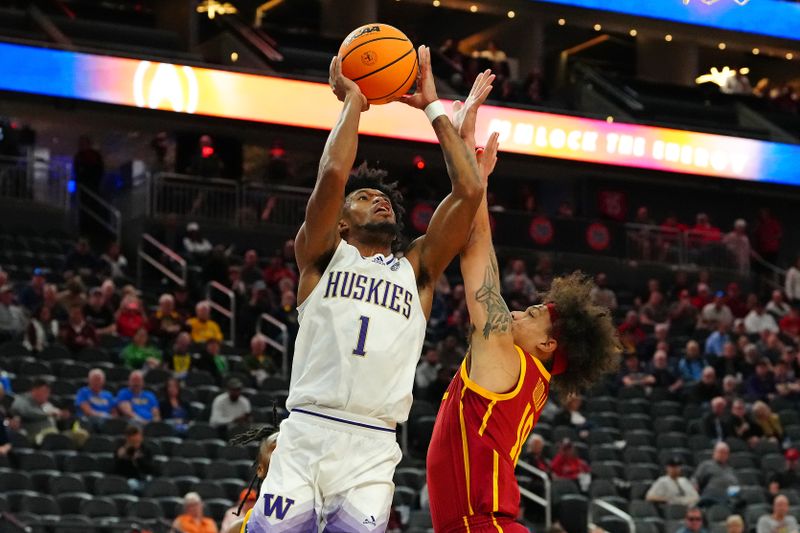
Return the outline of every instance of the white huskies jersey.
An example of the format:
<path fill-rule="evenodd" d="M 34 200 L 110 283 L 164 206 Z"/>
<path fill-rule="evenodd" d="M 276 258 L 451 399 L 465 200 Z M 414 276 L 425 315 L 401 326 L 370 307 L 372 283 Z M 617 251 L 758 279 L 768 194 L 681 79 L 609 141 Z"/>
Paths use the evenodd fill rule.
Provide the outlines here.
<path fill-rule="evenodd" d="M 316 406 L 381 420 L 390 424 L 404 422 L 407 418 L 412 402 L 412 388 L 426 330 L 426 321 L 419 299 L 415 274 L 408 260 L 380 255 L 364 258 L 355 247 L 342 240 L 317 285 L 299 308 L 299 330 L 296 340 L 289 396 L 286 403 L 288 410 L 305 406 Z"/>

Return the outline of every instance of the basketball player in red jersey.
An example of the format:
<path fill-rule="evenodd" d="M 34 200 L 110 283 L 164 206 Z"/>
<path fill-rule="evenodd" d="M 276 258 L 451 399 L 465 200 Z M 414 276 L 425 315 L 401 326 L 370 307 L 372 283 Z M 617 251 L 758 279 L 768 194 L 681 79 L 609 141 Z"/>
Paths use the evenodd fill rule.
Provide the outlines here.
<path fill-rule="evenodd" d="M 456 533 L 523 532 L 528 530 L 515 521 L 519 513 L 520 494 L 514 471 L 522 449 L 548 398 L 551 386 L 563 397 L 587 387 L 618 365 L 619 346 L 609 311 L 592 304 L 589 295 L 593 283 L 579 273 L 555 279 L 542 305 L 532 306 L 525 310 L 510 312 L 501 295 L 499 269 L 492 243 L 486 195 L 476 215 L 470 239 L 461 253 L 461 268 L 472 326 L 469 352 L 443 398 L 427 455 L 427 477 L 434 530 L 438 533 Z M 496 161 L 497 136 L 493 134 L 479 162 L 485 187 Z M 474 143 L 474 121 L 456 125 L 465 141 Z"/>

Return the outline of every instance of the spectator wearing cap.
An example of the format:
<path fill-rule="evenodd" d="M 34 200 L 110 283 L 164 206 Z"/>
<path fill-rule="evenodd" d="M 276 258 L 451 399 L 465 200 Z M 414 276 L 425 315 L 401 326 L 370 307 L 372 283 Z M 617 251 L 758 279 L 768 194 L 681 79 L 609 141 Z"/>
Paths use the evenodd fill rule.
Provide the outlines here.
<path fill-rule="evenodd" d="M 25 308 L 28 313 L 32 313 L 42 306 L 44 299 L 44 288 L 46 284 L 46 280 L 43 268 L 34 268 L 30 282 L 23 287 L 18 296 L 18 303 Z"/>
<path fill-rule="evenodd" d="M 184 321 L 181 316 L 175 309 L 175 301 L 173 295 L 164 293 L 159 298 L 159 308 L 150 316 L 149 323 L 149 330 L 153 336 L 157 339 L 161 346 L 169 346 L 180 332 Z"/>
<path fill-rule="evenodd" d="M 27 319 L 23 310 L 14 303 L 14 291 L 11 285 L 6 284 L 0 287 L 0 341 L 20 340 L 27 327 Z"/>
<path fill-rule="evenodd" d="M 124 297 L 117 313 L 116 324 L 117 334 L 121 337 L 127 339 L 133 338 L 137 331 L 147 326 L 147 322 L 142 305 L 138 297 L 134 295 L 129 295 Z"/>
<path fill-rule="evenodd" d="M 125 478 L 133 492 L 140 493 L 144 484 L 158 473 L 154 461 L 154 454 L 150 447 L 146 445 L 142 429 L 134 425 L 130 425 L 124 430 L 125 440 L 115 454 L 115 474 Z"/>
<path fill-rule="evenodd" d="M 33 314 L 28 324 L 23 342 L 23 345 L 32 352 L 37 353 L 58 340 L 60 331 L 60 326 L 57 320 L 52 317 L 50 308 L 43 305 L 38 308 Z"/>
<path fill-rule="evenodd" d="M 730 448 L 725 442 L 718 442 L 714 447 L 711 458 L 700 463 L 695 471 L 693 478 L 702 495 L 710 490 L 726 492 L 730 486 L 739 486 L 739 481 L 733 469 L 728 462 L 730 454 Z"/>
<path fill-rule="evenodd" d="M 184 498 L 184 508 L 183 513 L 176 517 L 172 525 L 172 529 L 180 533 L 218 533 L 217 526 L 213 519 L 204 515 L 204 508 L 202 499 L 198 493 L 194 492 L 188 492 Z"/>
<path fill-rule="evenodd" d="M 705 528 L 703 515 L 701 509 L 697 507 L 691 507 L 687 509 L 684 520 L 684 525 L 678 529 L 673 533 L 708 533 L 708 530 Z"/>
<path fill-rule="evenodd" d="M 193 342 L 198 344 L 202 344 L 212 339 L 222 342 L 223 336 L 220 327 L 214 320 L 210 318 L 211 307 L 209 301 L 201 301 L 195 307 L 195 312 L 196 316 L 188 319 L 186 323 L 190 330 L 190 334 Z"/>
<path fill-rule="evenodd" d="M 111 335 L 116 334 L 116 324 L 113 310 L 105 303 L 102 291 L 98 286 L 90 290 L 88 301 L 82 310 L 87 321 L 95 330 L 98 336 Z"/>
<path fill-rule="evenodd" d="M 616 310 L 618 306 L 618 303 L 616 295 L 608 286 L 607 274 L 603 273 L 598 273 L 595 278 L 595 283 L 590 292 L 590 298 L 595 305 L 606 308 L 612 311 Z"/>
<path fill-rule="evenodd" d="M 781 494 L 775 497 L 773 504 L 773 510 L 771 514 L 762 515 L 758 520 L 756 527 L 756 533 L 798 533 L 800 527 L 796 518 L 789 514 L 789 501 L 787 497 Z"/>
<path fill-rule="evenodd" d="M 711 359 L 721 356 L 723 352 L 725 344 L 729 343 L 731 340 L 729 333 L 729 326 L 723 323 L 719 323 L 715 331 L 710 334 L 706 340 L 705 345 L 705 354 L 708 356 L 712 356 Z"/>
<path fill-rule="evenodd" d="M 697 329 L 712 331 L 719 327 L 719 325 L 725 325 L 729 328 L 732 324 L 734 319 L 732 312 L 725 302 L 725 293 L 721 291 L 716 291 L 713 302 L 707 304 L 703 307 L 698 319 Z"/>
<path fill-rule="evenodd" d="M 710 403 L 711 409 L 703 418 L 703 427 L 705 435 L 715 442 L 725 441 L 729 437 L 734 435 L 734 431 L 732 421 L 726 414 L 727 401 L 722 397 L 714 397 Z"/>
<path fill-rule="evenodd" d="M 683 462 L 680 457 L 676 456 L 668 460 L 666 467 L 666 473 L 657 479 L 649 489 L 646 494 L 646 500 L 653 503 L 686 505 L 690 507 L 695 505 L 699 500 L 699 496 L 695 488 L 689 480 L 682 475 L 682 468 Z"/>
<path fill-rule="evenodd" d="M 794 306 L 800 305 L 800 254 L 795 260 L 794 264 L 788 269 L 785 279 L 784 292 L 785 292 L 790 303 Z"/>
<path fill-rule="evenodd" d="M 87 347 L 92 347 L 97 345 L 97 338 L 95 330 L 84 318 L 82 308 L 76 305 L 70 308 L 69 313 L 69 320 L 61 329 L 61 337 L 63 344 L 73 352 L 76 353 Z"/>
<path fill-rule="evenodd" d="M 771 370 L 769 359 L 765 358 L 761 358 L 757 363 L 755 367 L 755 373 L 746 380 L 745 385 L 745 398 L 751 401 L 770 401 L 774 398 L 776 391 L 774 379 Z"/>
<path fill-rule="evenodd" d="M 779 327 L 774 318 L 771 314 L 767 312 L 765 307 L 761 302 L 757 300 L 753 309 L 749 311 L 744 320 L 745 329 L 748 334 L 759 334 L 764 331 L 777 332 L 779 331 Z"/>
<path fill-rule="evenodd" d="M 159 405 L 155 395 L 151 391 L 144 389 L 144 376 L 142 372 L 138 370 L 134 370 L 129 374 L 128 386 L 119 391 L 116 398 L 116 404 L 121 415 L 133 422 L 138 423 L 144 423 L 160 420 Z"/>
<path fill-rule="evenodd" d="M 780 490 L 788 489 L 795 490 L 800 490 L 800 467 L 797 466 L 800 459 L 800 451 L 796 448 L 789 448 L 784 452 L 785 464 L 783 470 L 775 473 L 769 483 L 769 493 L 776 496 Z"/>
<path fill-rule="evenodd" d="M 778 290 L 774 290 L 771 294 L 770 300 L 766 306 L 766 311 L 774 317 L 776 321 L 781 322 L 779 321 L 791 311 L 791 307 L 785 300 L 782 291 Z"/>
<path fill-rule="evenodd" d="M 102 420 L 110 418 L 114 415 L 115 407 L 115 399 L 113 394 L 105 389 L 106 379 L 104 371 L 98 368 L 94 368 L 89 372 L 87 380 L 87 385 L 79 389 L 75 397 L 75 405 L 77 414 L 81 417 L 92 420 Z"/>
<path fill-rule="evenodd" d="M 227 383 L 227 392 L 220 394 L 213 401 L 209 421 L 212 426 L 219 427 L 228 427 L 235 424 L 239 424 L 247 422 L 250 418 L 251 412 L 251 405 L 248 399 L 242 395 L 243 384 L 238 378 L 231 378 Z"/>
<path fill-rule="evenodd" d="M 553 459 L 551 466 L 552 473 L 554 478 L 563 479 L 568 479 L 577 481 L 582 474 L 586 474 L 590 472 L 590 468 L 588 464 L 579 457 L 572 442 L 568 439 L 564 439 L 561 444 L 557 453 Z"/>
<path fill-rule="evenodd" d="M 162 353 L 158 348 L 149 344 L 149 336 L 146 328 L 140 328 L 135 334 L 131 342 L 120 352 L 120 357 L 129 369 L 151 369 L 160 366 L 162 361 Z"/>
<path fill-rule="evenodd" d="M 186 235 L 183 240 L 183 244 L 184 252 L 191 257 L 205 257 L 212 251 L 213 247 L 208 239 L 201 235 L 199 225 L 195 222 L 189 222 L 186 227 Z"/>
<path fill-rule="evenodd" d="M 699 343 L 693 339 L 687 342 L 684 355 L 680 360 L 678 364 L 678 370 L 681 378 L 685 383 L 689 383 L 699 381 L 702 375 L 703 370 L 706 365 L 702 357 Z"/>

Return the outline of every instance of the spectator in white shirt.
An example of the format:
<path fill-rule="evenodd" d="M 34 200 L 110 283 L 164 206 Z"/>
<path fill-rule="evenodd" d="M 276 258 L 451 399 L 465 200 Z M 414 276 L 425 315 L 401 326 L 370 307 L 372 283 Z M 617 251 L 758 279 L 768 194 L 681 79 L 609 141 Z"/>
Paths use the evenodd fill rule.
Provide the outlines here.
<path fill-rule="evenodd" d="M 794 265 L 787 272 L 785 280 L 785 292 L 789 301 L 795 305 L 800 304 L 800 255 L 796 260 Z"/>
<path fill-rule="evenodd" d="M 783 293 L 779 290 L 774 290 L 772 293 L 771 298 L 766 307 L 766 311 L 772 315 L 778 321 L 789 313 L 790 309 L 790 305 L 784 301 Z"/>
<path fill-rule="evenodd" d="M 184 251 L 188 254 L 198 256 L 206 256 L 212 251 L 213 247 L 209 240 L 201 235 L 199 225 L 195 222 L 190 222 L 186 228 L 186 235 L 183 240 Z"/>
<path fill-rule="evenodd" d="M 683 463 L 680 457 L 672 457 L 667 463 L 666 468 L 666 475 L 662 476 L 655 481 L 646 494 L 646 500 L 654 503 L 677 504 L 685 505 L 689 507 L 694 506 L 699 500 L 699 496 L 691 481 L 682 475 L 681 468 Z"/>
<path fill-rule="evenodd" d="M 734 318 L 730 308 L 724 303 L 725 293 L 721 291 L 716 291 L 714 301 L 704 306 L 699 316 L 697 328 L 709 331 L 715 330 L 721 323 L 729 327 L 732 325 Z"/>
<path fill-rule="evenodd" d="M 759 334 L 764 331 L 778 332 L 779 328 L 773 316 L 766 312 L 764 305 L 759 301 L 751 311 L 747 315 L 744 320 L 745 329 L 748 334 Z"/>
<path fill-rule="evenodd" d="M 537 296 L 536 288 L 532 280 L 529 276 L 526 270 L 526 266 L 524 261 L 520 259 L 514 259 L 511 263 L 510 271 L 505 276 L 503 280 L 503 288 L 505 292 L 524 295 L 529 302 L 534 302 Z"/>
<path fill-rule="evenodd" d="M 426 350 L 423 358 L 416 370 L 415 381 L 416 388 L 420 390 L 427 389 L 428 386 L 435 381 L 441 366 L 439 363 L 439 353 L 435 346 L 429 346 Z"/>
<path fill-rule="evenodd" d="M 251 405 L 248 399 L 241 394 L 243 385 L 239 379 L 233 378 L 227 382 L 227 392 L 219 395 L 214 399 L 212 404 L 209 422 L 212 426 L 218 427 L 223 426 L 230 426 L 234 424 L 243 423 L 249 420 L 251 412 Z"/>
<path fill-rule="evenodd" d="M 744 274 L 748 274 L 750 269 L 750 264 L 751 248 L 749 239 L 746 232 L 747 224 L 744 219 L 736 219 L 733 230 L 724 236 L 722 241 L 732 255 L 740 273 Z"/>
<path fill-rule="evenodd" d="M 784 495 L 778 495 L 773 502 L 773 513 L 762 515 L 757 522 L 756 533 L 798 533 L 799 528 L 798 523 L 796 518 L 789 514 L 789 499 Z"/>

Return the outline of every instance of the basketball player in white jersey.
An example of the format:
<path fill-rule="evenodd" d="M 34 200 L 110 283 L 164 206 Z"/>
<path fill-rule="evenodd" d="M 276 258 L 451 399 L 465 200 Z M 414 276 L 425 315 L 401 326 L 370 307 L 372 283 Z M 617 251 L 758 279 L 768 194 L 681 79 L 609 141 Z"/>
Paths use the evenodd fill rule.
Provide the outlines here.
<path fill-rule="evenodd" d="M 300 329 L 297 336 L 287 408 L 291 415 L 283 422 L 270 468 L 248 527 L 248 533 L 285 532 L 385 532 L 394 489 L 393 473 L 402 456 L 395 437 L 396 425 L 406 420 L 411 406 L 414 376 L 431 308 L 435 282 L 468 239 L 470 227 L 483 193 L 475 156 L 458 135 L 437 98 L 427 46 L 418 48 L 420 71 L 416 94 L 402 98 L 406 104 L 426 112 L 441 145 L 453 190 L 436 209 L 426 234 L 413 242 L 402 257 L 398 257 L 402 197 L 393 184 L 384 183 L 382 173 L 362 168 L 350 176 L 356 155 L 360 114 L 370 106 L 356 84 L 343 76 L 337 57 L 330 66 L 330 86 L 344 107 L 323 151 L 317 181 L 295 244 L 300 277 L 298 291 Z M 488 71 L 479 76 L 456 121 L 474 120 L 479 106 L 488 96 L 494 76 Z"/>

